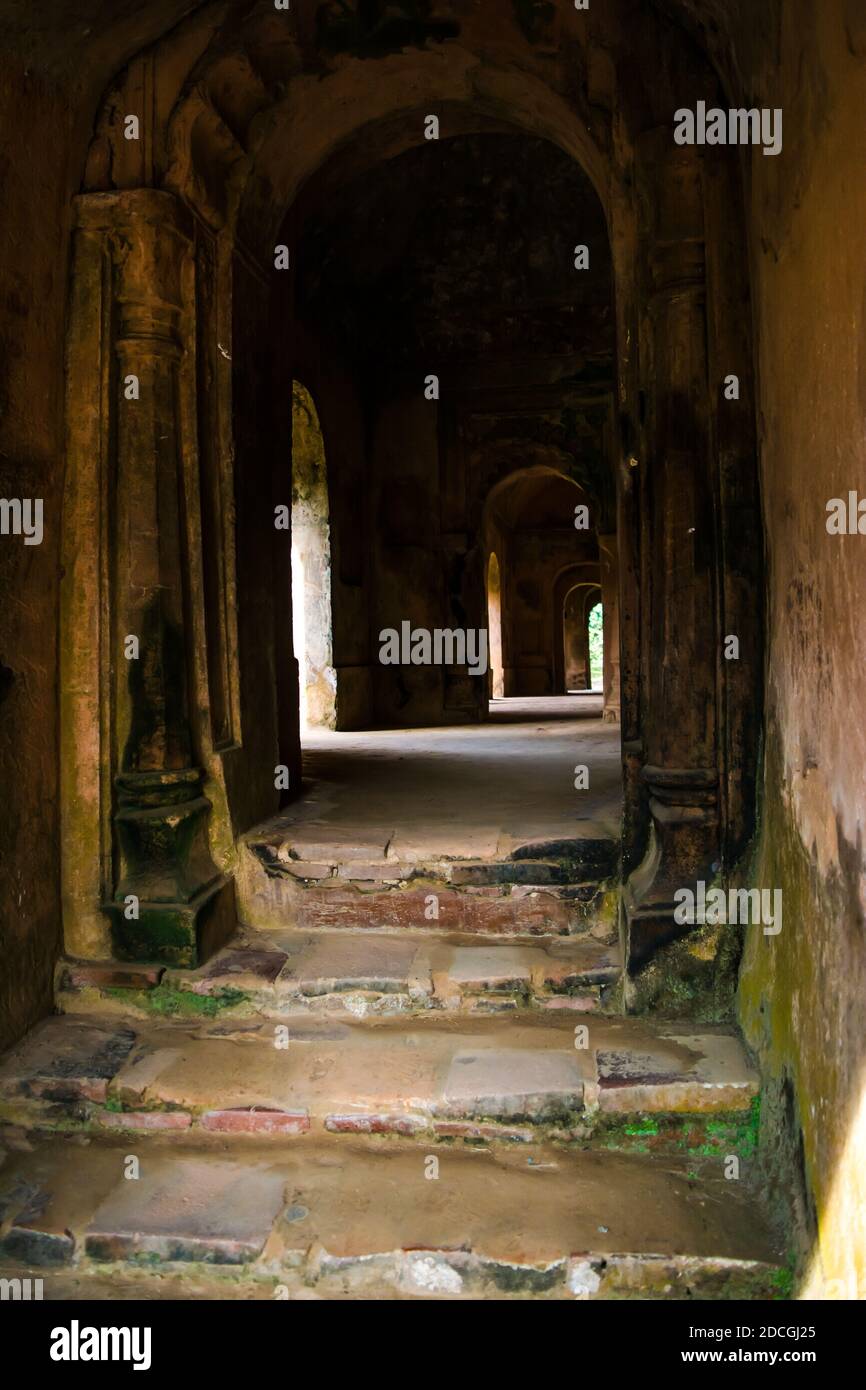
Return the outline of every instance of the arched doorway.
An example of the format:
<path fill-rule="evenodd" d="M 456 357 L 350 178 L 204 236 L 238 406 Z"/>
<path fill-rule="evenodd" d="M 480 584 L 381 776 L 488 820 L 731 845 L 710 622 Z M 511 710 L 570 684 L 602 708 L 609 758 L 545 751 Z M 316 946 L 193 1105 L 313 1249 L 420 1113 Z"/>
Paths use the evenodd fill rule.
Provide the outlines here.
<path fill-rule="evenodd" d="M 600 600 L 595 600 L 591 605 L 585 619 L 587 630 L 587 645 L 589 660 L 589 668 L 590 688 L 604 690 L 604 660 L 606 639 L 603 606 Z"/>
<path fill-rule="evenodd" d="M 504 694 L 504 681 L 501 612 L 501 580 L 499 563 L 495 551 L 490 552 L 487 569 L 487 584 L 491 693 L 493 699 L 503 698 Z"/>
<path fill-rule="evenodd" d="M 593 546 L 594 558 L 565 568 L 557 575 L 552 596 L 552 608 L 555 633 L 555 671 L 556 689 L 561 692 L 591 690 L 587 619 L 590 609 L 600 596 L 600 579 L 597 547 Z"/>
<path fill-rule="evenodd" d="M 590 496 L 567 474 L 568 460 L 563 458 L 559 469 L 549 464 L 516 468 L 499 479 L 485 501 L 483 521 L 484 544 L 495 547 L 501 586 L 500 620 L 505 667 L 504 693 L 509 696 L 551 696 L 565 693 L 563 607 L 568 589 L 577 582 L 598 584 L 598 545 L 590 514 L 594 509 Z M 575 527 L 575 515 L 587 526 Z"/>
<path fill-rule="evenodd" d="M 587 582 L 574 585 L 564 596 L 562 617 L 563 673 L 564 693 L 574 694 L 591 691 L 594 687 L 592 672 L 590 636 L 588 623 L 589 613 L 600 595 L 596 585 Z"/>
<path fill-rule="evenodd" d="M 301 726 L 336 727 L 336 677 L 333 662 L 331 596 L 331 561 L 328 490 L 325 451 L 318 415 L 310 393 L 296 380 L 292 388 L 292 472 L 291 547 L 293 644 L 299 664 Z"/>

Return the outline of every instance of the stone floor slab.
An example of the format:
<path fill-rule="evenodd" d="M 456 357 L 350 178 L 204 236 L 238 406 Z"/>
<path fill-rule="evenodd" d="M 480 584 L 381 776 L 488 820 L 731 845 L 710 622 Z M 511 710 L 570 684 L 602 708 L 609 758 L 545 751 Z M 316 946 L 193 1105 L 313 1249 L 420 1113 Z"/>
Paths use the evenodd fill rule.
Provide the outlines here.
<path fill-rule="evenodd" d="M 198 1261 L 248 1265 L 262 1255 L 272 1280 L 288 1278 L 294 1265 L 304 1286 L 368 1297 L 391 1297 L 412 1263 L 423 1259 L 418 1292 L 482 1295 L 483 1281 L 489 1279 L 488 1297 L 508 1292 L 545 1294 L 555 1287 L 568 1298 L 647 1296 L 694 1297 L 707 1277 L 720 1296 L 768 1296 L 780 1253 L 749 1184 L 726 1182 L 718 1160 L 578 1151 L 527 1143 L 508 1150 L 449 1149 L 438 1152 L 436 1178 L 431 1180 L 424 1150 L 410 1140 L 333 1134 L 318 1140 L 309 1135 L 278 1154 L 251 1139 L 242 1159 L 226 1160 L 212 1142 L 174 1152 L 167 1141 L 154 1140 L 139 1181 L 120 1179 L 126 1147 L 112 1140 L 82 1151 L 61 1140 L 45 1141 L 31 1158 L 43 1178 L 51 1172 L 53 1203 L 71 1222 L 71 1233 L 89 1255 L 76 1271 L 80 1279 L 108 1258 L 159 1271 L 162 1260 Z M 81 1208 L 81 1187 L 101 1197 L 89 1215 Z M 46 1298 L 65 1288 L 58 1271 L 56 1291 L 47 1280 Z M 103 1193 L 106 1172 L 112 1174 L 113 1188 Z"/>
<path fill-rule="evenodd" d="M 135 1107 L 147 1101 L 158 1077 L 176 1063 L 182 1055 L 178 1048 L 144 1048 L 135 1051 L 124 1064 L 110 1083 L 109 1094 L 125 1104 Z"/>
<path fill-rule="evenodd" d="M 98 1204 L 117 1182 L 123 1171 L 123 1152 L 108 1146 L 81 1144 L 71 1139 L 40 1141 L 25 1151 L 10 1155 L 0 1169 L 0 1258 L 21 1259 L 38 1270 L 67 1264 L 81 1248 L 83 1231 Z"/>
<path fill-rule="evenodd" d="M 85 1253 L 98 1261 L 151 1256 L 166 1261 L 203 1261 L 219 1264 L 238 1264 L 252 1261 L 261 1253 L 284 1206 L 285 1175 L 265 1161 L 241 1162 L 208 1157 L 158 1154 L 148 1158 L 137 1181 L 121 1181 L 100 1205 L 88 1226 L 85 1238 Z"/>
<path fill-rule="evenodd" d="M 529 985 L 533 975 L 533 968 L 538 969 L 544 953 L 531 947 L 495 944 L 487 946 L 456 947 L 451 954 L 451 960 L 440 962 L 435 956 L 432 967 L 435 973 L 441 970 L 451 984 L 475 989 L 498 988 L 513 982 Z"/>
<path fill-rule="evenodd" d="M 112 1020 L 98 1021 L 66 1016 L 45 1019 L 33 1029 L 7 1054 L 0 1066 L 0 1097 L 38 1096 L 48 1100 L 68 1101 L 85 1100 L 100 1101 L 106 1099 L 109 1083 L 128 1057 L 136 1038 L 136 1031 L 122 1022 Z"/>
<path fill-rule="evenodd" d="M 607 983 L 617 979 L 620 967 L 619 947 L 586 937 L 487 938 L 481 945 L 477 935 L 407 931 L 246 931 L 242 937 L 245 950 L 269 959 L 274 952 L 281 952 L 285 963 L 275 986 L 280 997 L 298 995 L 314 998 L 334 992 L 362 991 L 388 993 L 409 991 L 417 1001 L 432 992 L 431 976 L 436 975 L 439 1001 L 459 1000 L 460 991 L 501 990 L 509 986 L 541 992 Z"/>
<path fill-rule="evenodd" d="M 302 946 L 288 956 L 279 981 L 281 991 L 295 991 L 311 996 L 352 989 L 391 992 L 408 990 L 413 963 L 419 948 L 415 939 L 374 933 L 325 933 L 307 937 Z"/>
<path fill-rule="evenodd" d="M 642 1112 L 665 1113 L 740 1110 L 746 1108 L 759 1091 L 760 1081 L 739 1040 L 729 1033 L 719 1030 L 662 1025 L 649 1046 L 634 1038 L 629 1046 L 617 1048 L 601 1047 L 597 1053 L 600 1109 L 608 1114 Z"/>
<path fill-rule="evenodd" d="M 573 1056 L 565 1052 L 544 1051 L 532 1052 L 503 1048 L 480 1051 L 461 1051 L 453 1059 L 444 1088 L 443 1113 L 473 1117 L 540 1117 L 555 1109 L 574 1110 L 582 1107 L 585 1074 Z"/>
<path fill-rule="evenodd" d="M 558 1113 L 579 1108 L 583 1099 L 608 1114 L 729 1112 L 748 1110 L 759 1083 L 739 1040 L 729 1030 L 557 1010 L 517 1009 L 505 1016 L 427 1012 L 417 1016 L 353 1017 L 311 1013 L 289 1017 L 287 1021 L 232 1019 L 142 1024 L 134 1048 L 123 1065 L 112 1051 L 113 1079 L 100 1078 L 95 1099 L 77 1103 L 74 1118 L 78 1126 L 95 1122 L 109 1098 L 135 1112 L 161 1110 L 192 1115 L 195 1126 L 208 1111 L 263 1111 L 307 1114 L 315 1130 L 331 1116 L 413 1114 L 481 1119 L 526 1114 L 553 1124 Z M 45 1052 L 43 1032 L 37 1030 L 34 1046 L 24 1048 L 8 1084 L 28 1089 L 3 1102 L 9 1122 L 30 1123 L 42 1127 L 67 1123 L 67 1109 L 52 1106 L 44 1097 L 55 1083 L 55 1051 Z M 111 1030 L 96 1029 L 85 1035 L 74 1016 L 54 1020 L 50 1036 L 62 1057 L 86 1040 L 101 1045 Z M 22 1081 L 21 1055 L 28 1057 L 27 1079 Z"/>
<path fill-rule="evenodd" d="M 391 864 L 415 864 L 444 859 L 495 859 L 505 844 L 510 852 L 528 843 L 618 835 L 621 797 L 619 730 L 601 722 L 601 698 L 565 698 L 494 701 L 490 722 L 474 726 L 355 733 L 308 729 L 304 737 L 304 768 L 310 791 L 277 817 L 248 833 L 244 842 L 254 854 L 258 844 L 287 864 L 295 859 L 333 866 L 353 860 L 370 865 L 386 858 Z M 592 791 L 575 792 L 564 771 L 578 759 L 593 764 Z"/>

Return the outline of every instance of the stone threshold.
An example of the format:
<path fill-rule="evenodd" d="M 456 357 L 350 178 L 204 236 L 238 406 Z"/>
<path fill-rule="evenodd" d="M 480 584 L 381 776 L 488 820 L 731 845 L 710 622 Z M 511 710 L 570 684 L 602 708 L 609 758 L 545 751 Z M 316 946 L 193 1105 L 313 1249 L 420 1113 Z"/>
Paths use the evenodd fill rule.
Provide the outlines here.
<path fill-rule="evenodd" d="M 330 827 L 302 829 L 289 817 L 277 817 L 240 837 L 236 883 L 240 919 L 256 928 L 376 927 L 423 930 L 429 921 L 431 900 L 444 930 L 502 934 L 564 934 L 583 929 L 610 916 L 613 883 L 617 870 L 620 843 L 587 821 L 584 835 L 522 843 L 501 835 L 489 855 L 445 855 L 421 844 L 395 852 L 388 832 L 338 837 Z"/>
<path fill-rule="evenodd" d="M 57 999 L 65 1012 L 132 1010 L 141 1018 L 159 1009 L 162 1000 L 177 1013 L 194 1013 L 208 1000 L 221 1011 L 277 1017 L 298 1012 L 350 1013 L 359 1016 L 432 1010 L 445 1011 L 512 1011 L 520 1007 L 593 1011 L 600 1007 L 603 995 L 621 976 L 619 948 L 588 933 L 581 937 L 479 938 L 466 934 L 322 931 L 241 931 L 205 965 L 192 971 L 104 962 L 62 961 L 57 972 Z"/>
<path fill-rule="evenodd" d="M 9 1052 L 0 1067 L 0 1122 L 28 1131 L 129 1132 L 153 1136 L 170 1131 L 216 1132 L 235 1139 L 257 1134 L 276 1142 L 311 1132 L 404 1135 L 423 1141 L 528 1142 L 538 1134 L 579 1143 L 626 1119 L 653 1116 L 747 1116 L 758 1092 L 759 1080 L 734 1032 L 724 1028 L 586 1015 L 523 1012 L 505 1017 L 436 1017 L 333 1020 L 321 1017 L 299 1018 L 288 1024 L 247 1020 L 170 1021 L 140 1025 L 136 1020 L 69 1015 L 46 1019 Z"/>
<path fill-rule="evenodd" d="M 105 1140 L 82 1149 L 67 1139 L 44 1139 L 26 1153 L 11 1153 L 0 1173 L 3 1275 L 43 1278 L 45 1299 L 96 1296 L 101 1279 L 119 1280 L 117 1297 L 171 1297 L 397 1297 L 602 1299 L 609 1298 L 772 1298 L 780 1296 L 779 1253 L 749 1184 L 725 1182 L 720 1161 L 605 1155 L 541 1146 L 503 1152 L 452 1150 L 432 1160 L 414 1145 L 394 1140 L 387 1148 L 359 1138 L 316 1140 L 309 1135 L 278 1155 L 264 1145 L 227 1157 L 212 1142 L 178 1150 L 162 1140 L 141 1156 L 138 1180 L 127 1181 L 128 1146 Z"/>

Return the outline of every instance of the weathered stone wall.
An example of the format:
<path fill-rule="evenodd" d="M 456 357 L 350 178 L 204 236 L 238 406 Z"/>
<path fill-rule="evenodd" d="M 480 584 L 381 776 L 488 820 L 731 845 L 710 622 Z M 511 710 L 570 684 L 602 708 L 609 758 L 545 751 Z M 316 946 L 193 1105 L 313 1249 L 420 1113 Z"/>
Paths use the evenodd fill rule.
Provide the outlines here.
<path fill-rule="evenodd" d="M 63 89 L 39 75 L 29 76 L 7 62 L 0 91 L 0 127 L 3 131 L 2 196 L 5 211 L 0 223 L 0 497 L 44 499 L 44 537 L 40 545 L 25 546 L 21 537 L 0 536 L 0 787 L 4 788 L 0 813 L 0 1048 L 8 1044 L 51 1007 L 52 970 L 61 940 L 58 844 L 57 679 L 57 600 L 62 492 L 58 486 L 58 464 L 63 452 L 63 332 L 66 283 L 65 234 L 69 221 L 63 139 L 67 118 Z M 48 146 L 57 150 L 57 161 L 43 161 L 39 153 Z"/>
<path fill-rule="evenodd" d="M 24 547 L 20 539 L 0 539 L 0 786 L 5 790 L 0 818 L 0 1049 L 52 1008 L 52 970 L 62 944 L 59 843 L 59 785 L 58 626 L 64 454 L 64 355 L 73 195 L 78 192 L 97 105 L 108 81 L 136 50 L 151 42 L 177 19 L 175 0 L 152 0 L 145 13 L 137 0 L 116 0 L 109 25 L 93 0 L 72 0 L 62 11 L 4 0 L 0 8 L 0 128 L 4 132 L 0 176 L 3 212 L 0 222 L 0 496 L 43 498 L 45 519 L 44 538 L 40 546 Z"/>
<path fill-rule="evenodd" d="M 276 810 L 279 799 L 275 786 L 275 766 L 280 763 L 290 769 L 290 789 L 300 787 L 297 660 L 292 656 L 291 563 L 291 532 L 274 528 L 275 505 L 290 505 L 291 375 L 281 367 L 272 373 L 272 365 L 281 361 L 279 354 L 262 352 L 262 338 L 267 317 L 268 295 L 259 278 L 237 257 L 235 299 L 246 311 L 233 316 L 234 336 L 232 346 L 235 497 L 237 517 L 238 629 L 241 745 L 223 754 L 222 761 L 233 831 L 237 835 Z"/>
<path fill-rule="evenodd" d="M 808 1286 L 820 1296 L 866 1298 L 866 885 L 862 839 L 866 806 L 866 726 L 862 710 L 863 653 L 866 648 L 866 536 L 828 536 L 826 502 L 856 489 L 866 495 L 866 340 L 862 326 L 866 301 L 864 133 L 866 102 L 866 11 L 844 0 L 791 0 L 783 7 L 778 69 L 766 51 L 750 79 L 760 102 L 784 110 L 784 152 L 777 158 L 752 157 L 750 225 L 759 383 L 763 503 L 768 549 L 768 716 L 755 883 L 784 890 L 784 929 L 774 938 L 753 927 L 747 942 L 741 982 L 741 1018 L 762 1062 L 768 1085 L 766 1142 L 780 1172 L 788 1164 L 803 1165 L 818 1227 Z M 807 1200 L 800 1213 L 809 1243 L 810 1205 Z"/>

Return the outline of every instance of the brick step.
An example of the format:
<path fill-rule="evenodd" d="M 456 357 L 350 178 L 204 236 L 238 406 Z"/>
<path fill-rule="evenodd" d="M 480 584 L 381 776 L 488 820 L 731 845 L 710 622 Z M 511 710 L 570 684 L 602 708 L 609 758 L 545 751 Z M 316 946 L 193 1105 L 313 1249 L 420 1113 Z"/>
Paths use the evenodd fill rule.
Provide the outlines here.
<path fill-rule="evenodd" d="M 508 852 L 492 858 L 444 858 L 432 853 L 396 858 L 384 844 L 301 842 L 278 820 L 240 839 L 237 885 L 239 919 L 252 928 L 364 928 L 414 930 L 432 929 L 500 934 L 565 934 L 614 917 L 615 897 L 609 886 L 616 869 L 617 842 L 602 835 L 513 846 Z"/>
<path fill-rule="evenodd" d="M 775 1298 L 784 1296 L 779 1254 L 748 1181 L 725 1182 L 718 1159 L 639 1156 L 540 1146 L 498 1151 L 454 1148 L 429 1154 L 408 1142 L 306 1135 L 280 1149 L 256 1142 L 226 1156 L 212 1135 L 192 1141 L 156 1139 L 138 1153 L 138 1179 L 129 1181 L 129 1144 L 103 1138 L 84 1149 L 61 1137 L 40 1140 L 29 1152 L 11 1152 L 0 1172 L 0 1270 L 3 1278 L 41 1278 L 44 1299 L 211 1298 L 498 1299 Z"/>
<path fill-rule="evenodd" d="M 596 1010 L 620 976 L 619 946 L 588 933 L 578 937 L 485 937 L 482 945 L 472 934 L 288 930 L 267 932 L 243 930 L 205 965 L 193 971 L 64 960 L 56 974 L 57 1000 L 63 1011 L 131 1011 L 146 1018 L 164 1002 L 190 1014 L 209 1008 L 239 1016 L 279 1017 L 300 1012 L 350 1013 L 356 1016 L 424 1011 L 506 1011 L 522 1006 L 552 1009 Z"/>
<path fill-rule="evenodd" d="M 217 1133 L 243 1144 L 252 1134 L 290 1143 L 294 1135 L 354 1132 L 410 1136 L 422 1142 L 529 1142 L 540 1135 L 578 1144 L 736 1152 L 752 1143 L 752 1112 L 759 1081 L 734 1033 L 724 1027 L 521 1010 L 504 1016 L 343 1019 L 303 1015 L 287 1023 L 245 1019 L 150 1021 L 68 1015 L 44 1020 L 6 1056 L 0 1068 L 0 1122 L 24 1131 L 128 1132 L 144 1135 Z"/>

